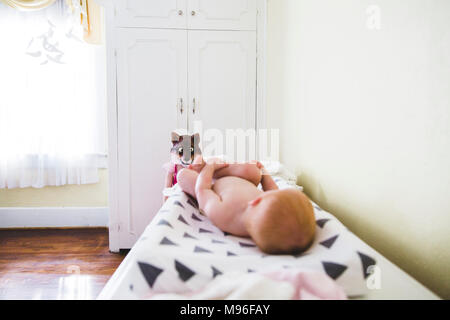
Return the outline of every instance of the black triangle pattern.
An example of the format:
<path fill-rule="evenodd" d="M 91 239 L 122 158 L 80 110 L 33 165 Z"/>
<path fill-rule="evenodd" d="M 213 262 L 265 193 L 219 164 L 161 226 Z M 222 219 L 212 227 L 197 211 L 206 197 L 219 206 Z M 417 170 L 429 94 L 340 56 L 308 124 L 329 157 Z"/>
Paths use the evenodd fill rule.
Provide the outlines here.
<path fill-rule="evenodd" d="M 319 243 L 323 246 L 329 249 L 331 248 L 339 236 L 340 235 L 336 235 L 328 239 L 321 242 Z"/>
<path fill-rule="evenodd" d="M 316 222 L 317 225 L 321 228 L 325 227 L 323 226 L 331 219 L 318 219 Z"/>
<path fill-rule="evenodd" d="M 186 232 L 185 232 L 183 236 L 185 238 L 189 238 L 193 239 L 198 240 L 198 239 L 191 235 Z"/>
<path fill-rule="evenodd" d="M 171 245 L 178 246 L 178 245 L 166 237 L 165 237 L 161 240 L 160 245 Z"/>
<path fill-rule="evenodd" d="M 141 271 L 149 286 L 150 286 L 152 289 L 155 282 L 158 277 L 163 271 L 163 269 L 158 268 L 150 264 L 141 262 L 138 262 L 138 265 Z"/>
<path fill-rule="evenodd" d="M 178 273 L 180 279 L 184 282 L 188 281 L 191 278 L 195 275 L 195 272 L 180 262 L 176 260 L 175 261 L 175 268 Z"/>
<path fill-rule="evenodd" d="M 211 251 L 198 246 L 195 246 L 194 251 L 194 252 L 199 253 L 212 253 Z"/>
<path fill-rule="evenodd" d="M 327 275 L 331 277 L 331 278 L 335 280 L 341 276 L 345 271 L 347 268 L 347 266 L 331 262 L 324 262 L 323 260 L 322 264 Z"/>
<path fill-rule="evenodd" d="M 213 274 L 213 278 L 214 278 L 219 275 L 223 274 L 222 272 L 213 266 L 211 266 Z"/>
<path fill-rule="evenodd" d="M 180 206 L 180 207 L 184 209 L 185 208 L 183 204 L 179 201 L 174 201 L 174 205 Z"/>
<path fill-rule="evenodd" d="M 161 219 L 158 223 L 158 225 L 165 225 L 170 227 L 173 228 L 173 226 L 167 221 L 165 219 Z"/>
<path fill-rule="evenodd" d="M 187 221 L 186 221 L 182 215 L 179 215 L 178 220 L 182 222 L 187 225 L 189 225 Z"/>
<path fill-rule="evenodd" d="M 143 275 L 150 287 L 152 288 L 158 277 L 164 270 L 146 263 L 138 262 L 139 267 Z M 323 267 L 328 276 L 335 280 L 339 278 L 349 267 L 345 265 L 328 261 L 322 261 Z M 181 280 L 185 282 L 192 278 L 197 273 L 180 262 L 175 259 L 175 268 Z M 370 275 L 369 270 L 369 266 L 376 265 L 376 261 L 371 257 L 361 252 L 357 251 L 359 257 L 361 261 L 363 271 L 363 275 L 365 279 Z M 319 243 L 329 249 L 333 247 L 340 235 L 336 235 Z M 315 222 L 320 228 L 324 228 L 325 224 L 332 219 L 319 219 Z M 163 245 L 178 245 L 166 237 L 164 237 L 159 244 Z M 212 251 L 196 246 L 193 252 L 202 253 L 212 253 Z M 211 266 L 213 275 L 213 278 L 223 273 L 221 271 L 213 266 Z M 165 225 L 174 228 L 166 219 L 161 219 L 158 223 L 158 225 Z M 256 247 L 254 244 L 239 242 L 240 247 Z M 192 212 L 191 219 L 198 221 L 204 221 Z M 214 233 L 211 231 L 203 228 L 199 228 L 199 233 Z M 189 224 L 182 215 L 179 215 L 178 220 L 188 225 Z M 187 238 L 198 239 L 193 236 L 185 232 L 183 237 Z M 179 201 L 174 201 L 174 205 L 178 205 L 182 208 L 186 207 Z M 195 207 L 196 203 L 189 198 L 187 203 Z M 238 255 L 230 251 L 227 251 L 227 256 L 236 256 Z M 223 241 L 212 239 L 212 243 L 225 243 Z M 233 234 L 224 232 L 225 237 Z M 253 272 L 255 271 L 249 268 L 247 272 Z M 314 207 L 318 210 L 322 210 L 320 207 Z M 266 255 L 262 255 L 264 258 Z M 286 268 L 288 266 L 282 266 Z"/>
<path fill-rule="evenodd" d="M 376 261 L 373 258 L 366 255 L 358 251 L 358 254 L 362 263 L 363 275 L 365 279 L 370 275 L 369 268 L 371 266 L 376 265 Z"/>
<path fill-rule="evenodd" d="M 256 245 L 248 243 L 240 242 L 239 241 L 239 245 L 242 247 L 256 247 Z"/>
<path fill-rule="evenodd" d="M 198 208 L 198 204 L 196 200 L 189 195 L 187 195 L 188 198 L 187 203 L 193 207 L 197 209 Z"/>

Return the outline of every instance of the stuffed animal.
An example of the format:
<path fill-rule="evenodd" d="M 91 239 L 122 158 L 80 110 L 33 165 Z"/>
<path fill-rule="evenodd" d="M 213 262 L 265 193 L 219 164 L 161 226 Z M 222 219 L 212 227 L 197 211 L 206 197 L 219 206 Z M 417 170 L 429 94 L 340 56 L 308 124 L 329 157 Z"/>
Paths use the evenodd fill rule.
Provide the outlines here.
<path fill-rule="evenodd" d="M 165 188 L 170 188 L 177 184 L 177 175 L 179 171 L 183 168 L 187 167 L 193 163 L 194 159 L 198 156 L 202 154 L 201 150 L 199 146 L 200 139 L 200 135 L 197 133 L 193 135 L 180 135 L 176 132 L 172 132 L 171 135 L 172 147 L 170 151 L 171 157 L 171 161 L 164 166 L 167 171 Z M 168 196 L 164 196 L 164 200 L 166 200 Z"/>

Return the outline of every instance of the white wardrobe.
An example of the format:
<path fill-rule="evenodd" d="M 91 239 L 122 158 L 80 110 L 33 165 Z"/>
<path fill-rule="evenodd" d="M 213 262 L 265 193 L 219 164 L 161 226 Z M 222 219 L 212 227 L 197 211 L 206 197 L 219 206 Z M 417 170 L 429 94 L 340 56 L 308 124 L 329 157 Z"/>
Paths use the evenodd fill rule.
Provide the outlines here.
<path fill-rule="evenodd" d="M 108 58 L 109 164 L 110 242 L 111 251 L 132 247 L 135 242 L 162 205 L 162 192 L 165 174 L 163 164 L 169 161 L 170 141 L 170 132 L 176 129 L 182 129 L 192 133 L 195 122 L 201 121 L 203 130 L 213 128 L 221 130 L 257 128 L 263 103 L 263 62 L 265 1 L 255 0 L 115 0 L 117 1 L 98 1 L 106 6 L 106 35 Z"/>

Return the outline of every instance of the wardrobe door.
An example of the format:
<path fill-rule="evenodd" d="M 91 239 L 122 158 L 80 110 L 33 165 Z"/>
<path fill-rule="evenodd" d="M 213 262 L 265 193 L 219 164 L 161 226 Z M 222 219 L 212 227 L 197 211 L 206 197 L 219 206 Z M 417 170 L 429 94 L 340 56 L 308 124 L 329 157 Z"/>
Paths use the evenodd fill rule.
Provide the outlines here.
<path fill-rule="evenodd" d="M 188 26 L 189 29 L 200 29 L 223 30 L 256 30 L 257 20 L 257 0 L 188 0 L 188 8 L 187 12 Z"/>
<path fill-rule="evenodd" d="M 186 28 L 187 17 L 186 13 L 187 7 L 187 0 L 121 0 L 115 2 L 115 16 L 116 26 L 127 27 L 138 27 L 161 28 Z"/>
<path fill-rule="evenodd" d="M 187 118 L 186 104 L 187 94 L 187 30 L 130 29 L 118 29 L 117 70 L 118 118 L 118 165 L 119 169 L 118 188 L 118 207 L 120 224 L 119 238 L 120 248 L 130 248 L 163 204 L 162 192 L 166 175 L 162 165 L 170 160 L 170 132 L 177 128 L 186 128 Z"/>
<path fill-rule="evenodd" d="M 200 122 L 204 133 L 209 129 L 218 129 L 225 138 L 226 129 L 255 129 L 256 105 L 256 33 L 245 31 L 238 32 L 234 31 L 194 31 L 188 30 L 188 59 L 189 115 L 189 129 L 196 132 Z M 230 154 L 230 150 L 218 150 L 216 154 Z M 211 146 L 207 147 L 207 141 L 203 141 L 203 146 L 208 151 Z M 250 158 L 254 159 L 254 154 L 249 154 Z"/>

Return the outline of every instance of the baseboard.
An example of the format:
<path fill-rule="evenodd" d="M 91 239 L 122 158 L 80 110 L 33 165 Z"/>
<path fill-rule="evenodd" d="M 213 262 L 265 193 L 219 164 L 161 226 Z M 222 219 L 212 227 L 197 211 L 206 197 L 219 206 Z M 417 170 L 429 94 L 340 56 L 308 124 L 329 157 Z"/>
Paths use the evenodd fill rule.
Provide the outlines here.
<path fill-rule="evenodd" d="M 109 218 L 109 209 L 106 207 L 57 207 L 53 208 L 41 207 L 31 208 L 5 207 L 0 209 L 0 228 L 53 228 L 76 227 L 107 227 Z"/>

